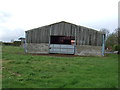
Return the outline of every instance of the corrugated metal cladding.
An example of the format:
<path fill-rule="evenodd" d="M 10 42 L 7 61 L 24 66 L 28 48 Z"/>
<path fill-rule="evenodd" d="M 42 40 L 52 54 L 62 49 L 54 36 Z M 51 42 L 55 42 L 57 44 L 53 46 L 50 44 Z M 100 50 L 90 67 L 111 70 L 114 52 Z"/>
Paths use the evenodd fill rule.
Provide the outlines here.
<path fill-rule="evenodd" d="M 86 45 L 101 46 L 102 44 L 102 34 L 98 31 L 88 28 L 81 26 L 80 26 L 66 22 L 62 21 L 62 22 L 55 23 L 50 25 L 48 25 L 41 27 L 26 31 L 26 42 L 29 43 L 49 43 L 49 41 L 50 35 L 63 36 L 75 36 L 76 40 L 76 44 L 79 45 Z"/>

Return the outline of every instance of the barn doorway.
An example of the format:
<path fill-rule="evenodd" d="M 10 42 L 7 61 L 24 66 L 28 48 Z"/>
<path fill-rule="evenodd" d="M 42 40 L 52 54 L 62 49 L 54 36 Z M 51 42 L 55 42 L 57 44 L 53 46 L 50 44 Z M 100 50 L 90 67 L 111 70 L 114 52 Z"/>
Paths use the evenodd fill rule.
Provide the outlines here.
<path fill-rule="evenodd" d="M 50 42 L 49 49 L 49 53 L 53 53 L 66 54 L 74 54 L 75 52 L 75 37 L 73 36 L 50 36 Z"/>

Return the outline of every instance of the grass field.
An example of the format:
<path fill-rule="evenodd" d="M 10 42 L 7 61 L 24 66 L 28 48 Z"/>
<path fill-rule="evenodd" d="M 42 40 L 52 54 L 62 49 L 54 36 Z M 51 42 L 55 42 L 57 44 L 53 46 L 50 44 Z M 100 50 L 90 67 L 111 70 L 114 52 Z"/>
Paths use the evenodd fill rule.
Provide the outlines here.
<path fill-rule="evenodd" d="M 49 56 L 35 55 L 25 54 L 23 49 L 19 47 L 7 46 L 3 46 L 2 66 L 3 71 L 2 74 L 2 87 L 5 88 L 117 88 L 118 86 L 118 60 L 117 55 L 113 54 L 110 54 L 104 57 L 63 57 Z"/>

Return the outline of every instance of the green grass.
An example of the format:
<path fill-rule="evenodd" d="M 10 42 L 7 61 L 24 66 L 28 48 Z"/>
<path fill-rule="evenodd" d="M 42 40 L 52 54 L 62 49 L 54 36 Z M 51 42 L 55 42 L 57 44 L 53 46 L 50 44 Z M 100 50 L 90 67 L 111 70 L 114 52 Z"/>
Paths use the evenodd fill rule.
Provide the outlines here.
<path fill-rule="evenodd" d="M 65 57 L 47 56 L 43 56 L 39 55 L 39 56 L 27 54 L 25 54 L 23 49 L 19 47 L 7 46 L 3 46 L 3 53 L 2 60 L 3 58 L 2 65 L 3 63 L 2 82 L 3 88 L 117 88 L 118 86 L 118 62 L 117 55 L 113 54 L 110 54 L 104 57 Z"/>

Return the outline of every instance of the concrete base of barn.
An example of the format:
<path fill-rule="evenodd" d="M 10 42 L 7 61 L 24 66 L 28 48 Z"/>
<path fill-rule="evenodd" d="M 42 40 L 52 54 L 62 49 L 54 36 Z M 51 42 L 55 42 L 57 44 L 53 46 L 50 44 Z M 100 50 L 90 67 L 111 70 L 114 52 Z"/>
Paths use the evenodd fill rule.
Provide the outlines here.
<path fill-rule="evenodd" d="M 86 56 L 102 56 L 101 49 L 102 51 L 102 47 L 100 46 L 96 46 L 82 45 L 78 46 L 77 44 L 76 48 L 76 52 L 75 55 Z"/>
<path fill-rule="evenodd" d="M 40 54 L 38 53 L 44 54 L 48 54 L 49 52 L 49 44 L 43 43 L 40 44 L 36 43 L 27 43 L 26 46 L 27 46 L 26 50 L 27 48 L 27 53 L 31 53 Z"/>
<path fill-rule="evenodd" d="M 77 45 L 75 49 L 75 55 L 86 56 L 102 56 L 102 51 L 101 53 L 102 47 L 103 46 L 97 46 L 83 45 Z M 27 49 L 26 47 L 27 53 L 38 54 L 49 54 L 49 44 L 43 43 L 40 44 L 36 43 L 27 43 L 26 45 Z"/>

